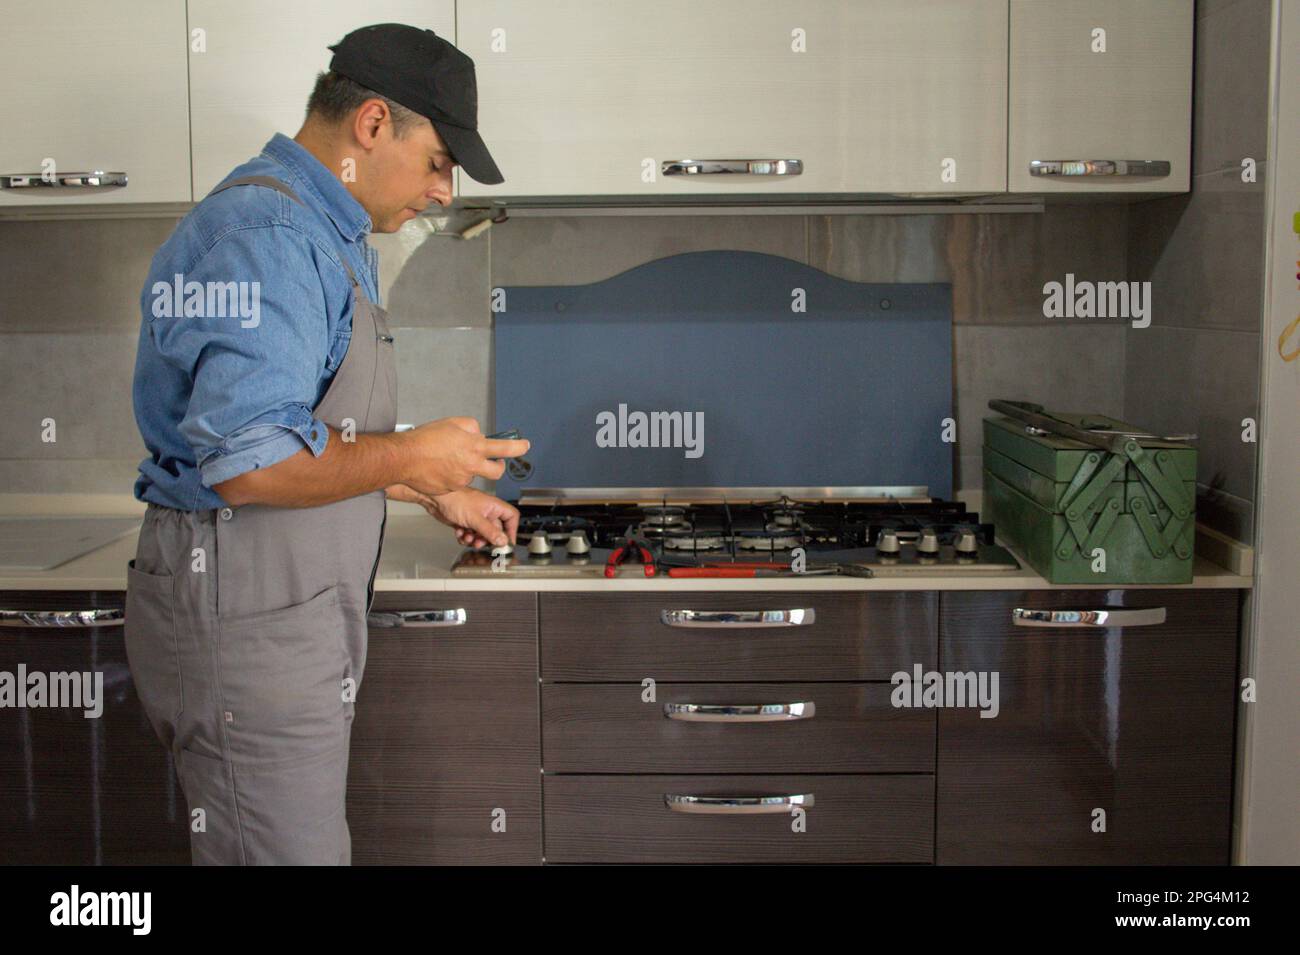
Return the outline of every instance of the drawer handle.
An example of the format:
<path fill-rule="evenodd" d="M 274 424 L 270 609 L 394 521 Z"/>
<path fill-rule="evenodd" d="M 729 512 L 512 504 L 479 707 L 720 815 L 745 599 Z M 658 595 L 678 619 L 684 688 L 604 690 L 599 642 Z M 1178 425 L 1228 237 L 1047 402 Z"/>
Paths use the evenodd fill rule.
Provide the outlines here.
<path fill-rule="evenodd" d="M 26 628 L 84 628 L 108 626 L 122 626 L 125 620 L 125 612 L 121 609 L 94 609 L 86 610 L 31 611 L 19 610 L 0 610 L 0 626 Z"/>
<path fill-rule="evenodd" d="M 112 187 L 127 187 L 128 179 L 126 172 L 109 172 L 97 171 L 55 173 L 48 180 L 41 173 L 19 174 L 0 174 L 0 188 L 11 189 L 62 188 L 67 189 L 98 189 Z"/>
<path fill-rule="evenodd" d="M 811 608 L 797 608 L 786 610 L 719 611 L 661 610 L 661 622 L 671 627 L 744 628 L 760 628 L 810 625 L 815 622 L 815 610 Z"/>
<path fill-rule="evenodd" d="M 712 175 L 732 174 L 764 176 L 796 176 L 802 174 L 802 161 L 798 159 L 743 159 L 697 160 L 684 159 L 673 161 L 666 161 L 661 164 L 662 175 L 681 176 Z"/>
<path fill-rule="evenodd" d="M 373 612 L 367 615 L 367 626 L 377 628 L 426 628 L 460 626 L 467 622 L 467 613 L 463 608 L 433 610 Z"/>
<path fill-rule="evenodd" d="M 1166 622 L 1166 607 L 1125 610 L 1055 610 L 1013 609 L 1012 616 L 1014 625 L 1026 627 L 1078 627 L 1101 628 L 1158 625 Z"/>
<path fill-rule="evenodd" d="M 1032 176 L 1081 178 L 1118 177 L 1165 177 L 1171 174 L 1171 165 L 1168 161 L 1146 160 L 1031 160 L 1029 164 L 1029 171 Z"/>
<path fill-rule="evenodd" d="M 665 794 L 664 801 L 670 811 L 682 813 L 747 815 L 756 814 L 789 814 L 793 806 L 810 807 L 814 806 L 814 795 L 809 793 L 778 796 L 703 796 L 672 794 Z"/>
<path fill-rule="evenodd" d="M 745 723 L 811 719 L 815 716 L 816 709 L 814 701 L 768 704 L 713 704 L 667 703 L 663 706 L 665 717 L 672 720 L 686 721 Z"/>

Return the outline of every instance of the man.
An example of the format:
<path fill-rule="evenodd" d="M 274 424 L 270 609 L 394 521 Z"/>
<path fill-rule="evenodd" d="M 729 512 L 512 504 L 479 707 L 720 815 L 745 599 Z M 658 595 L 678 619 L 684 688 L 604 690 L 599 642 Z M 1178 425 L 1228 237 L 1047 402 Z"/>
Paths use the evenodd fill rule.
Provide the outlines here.
<path fill-rule="evenodd" d="M 348 864 L 351 850 L 344 805 L 353 701 L 364 669 L 368 613 L 389 497 L 420 503 L 470 547 L 514 543 L 519 512 L 468 485 L 474 477 L 499 478 L 506 458 L 524 455 L 529 442 L 486 439 L 472 418 L 446 418 L 397 434 L 393 336 L 378 297 L 376 255 L 364 241 L 368 231 L 393 232 L 432 202 L 450 203 L 453 166 L 487 184 L 504 181 L 476 130 L 476 88 L 473 61 L 431 31 L 385 23 L 356 30 L 335 46 L 329 72 L 319 76 L 303 127 L 293 139 L 278 134 L 191 211 L 155 256 L 142 296 L 143 318 L 134 381 L 134 411 L 148 450 L 134 492 L 148 504 L 134 561 L 128 569 L 126 646 L 133 678 L 152 727 L 172 752 L 189 806 L 192 854 L 195 863 Z"/>

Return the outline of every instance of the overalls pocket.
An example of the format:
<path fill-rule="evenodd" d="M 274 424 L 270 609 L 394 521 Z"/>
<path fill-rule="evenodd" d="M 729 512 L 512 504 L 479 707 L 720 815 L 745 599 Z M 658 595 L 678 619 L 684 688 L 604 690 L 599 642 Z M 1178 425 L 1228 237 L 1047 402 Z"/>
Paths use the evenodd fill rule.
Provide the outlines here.
<path fill-rule="evenodd" d="M 303 603 L 276 610 L 219 618 L 220 644 L 218 651 L 223 712 L 232 760 L 248 764 L 303 759 L 346 743 L 344 680 L 351 663 L 345 648 L 345 620 L 337 585 L 332 585 Z"/>
<path fill-rule="evenodd" d="M 184 709 L 183 684 L 176 633 L 174 579 L 172 575 L 152 574 L 137 570 L 133 559 L 128 563 L 124 629 L 124 643 L 132 678 L 146 716 L 162 741 L 170 747 L 176 724 Z"/>

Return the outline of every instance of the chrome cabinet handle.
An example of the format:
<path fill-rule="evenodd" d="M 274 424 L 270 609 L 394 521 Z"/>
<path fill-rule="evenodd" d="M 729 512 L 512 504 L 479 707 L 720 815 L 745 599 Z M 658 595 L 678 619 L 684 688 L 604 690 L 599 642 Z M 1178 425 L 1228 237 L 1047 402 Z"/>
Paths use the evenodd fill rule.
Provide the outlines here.
<path fill-rule="evenodd" d="M 816 709 L 814 701 L 767 704 L 712 704 L 664 703 L 664 714 L 667 719 L 682 721 L 748 723 L 810 719 L 815 716 Z"/>
<path fill-rule="evenodd" d="M 47 180 L 41 173 L 19 174 L 0 174 L 0 188 L 13 189 L 58 188 L 93 189 L 128 186 L 128 175 L 124 172 L 95 171 L 53 173 Z"/>
<path fill-rule="evenodd" d="M 729 174 L 768 176 L 801 176 L 803 169 L 802 161 L 798 159 L 739 159 L 701 160 L 681 159 L 683 160 L 665 161 L 660 165 L 662 174 L 668 176 L 716 175 Z"/>
<path fill-rule="evenodd" d="M 125 613 L 123 609 L 95 609 L 87 610 L 32 611 L 24 610 L 0 610 L 0 626 L 26 628 L 83 628 L 107 626 L 122 626 L 125 620 Z"/>
<path fill-rule="evenodd" d="M 789 814 L 793 806 L 813 807 L 814 795 L 809 793 L 778 796 L 703 796 L 672 794 L 664 794 L 664 802 L 672 812 L 745 815 L 752 814 Z"/>
<path fill-rule="evenodd" d="M 1148 160 L 1031 160 L 1029 164 L 1029 171 L 1032 176 L 1077 177 L 1163 177 L 1171 174 L 1171 165 L 1168 161 Z"/>
<path fill-rule="evenodd" d="M 433 610 L 372 612 L 367 615 L 367 626 L 378 628 L 427 628 L 457 626 L 464 625 L 467 621 L 467 613 L 463 608 Z"/>
<path fill-rule="evenodd" d="M 1082 627 L 1099 628 L 1159 625 L 1165 623 L 1167 614 L 1165 607 L 1124 610 L 1038 610 L 1017 608 L 1012 611 L 1013 625 L 1028 627 Z"/>
<path fill-rule="evenodd" d="M 661 622 L 670 627 L 735 628 L 763 628 L 810 625 L 815 622 L 815 610 L 810 608 L 783 610 L 725 611 L 661 610 Z"/>

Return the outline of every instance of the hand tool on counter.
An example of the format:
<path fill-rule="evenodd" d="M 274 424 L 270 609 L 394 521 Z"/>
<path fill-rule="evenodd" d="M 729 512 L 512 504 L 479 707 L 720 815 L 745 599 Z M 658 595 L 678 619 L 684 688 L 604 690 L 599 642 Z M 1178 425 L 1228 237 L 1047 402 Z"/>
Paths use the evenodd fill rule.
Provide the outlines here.
<path fill-rule="evenodd" d="M 634 555 L 638 556 L 644 568 L 644 577 L 650 577 L 655 576 L 656 570 L 654 558 L 648 543 L 640 538 L 630 537 L 610 554 L 604 569 L 604 575 L 608 578 L 613 578 L 619 575 L 619 566 L 625 562 Z"/>
<path fill-rule="evenodd" d="M 706 562 L 699 564 L 665 564 L 662 560 L 659 565 L 666 566 L 666 575 L 675 578 L 738 578 L 824 576 L 841 575 L 865 577 L 874 576 L 870 569 L 860 565 L 832 563 L 809 563 L 803 571 L 795 571 L 789 562 L 739 561 L 729 561 Z"/>
<path fill-rule="evenodd" d="M 667 572 L 667 576 L 674 578 L 746 578 L 769 577 L 825 576 L 838 574 L 838 570 L 834 568 L 810 570 L 800 573 L 791 570 L 788 566 L 783 570 L 753 567 L 734 566 L 732 567 L 672 567 Z"/>

